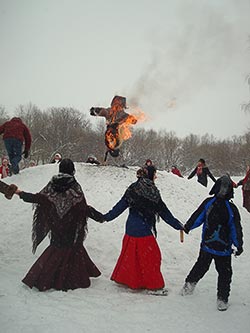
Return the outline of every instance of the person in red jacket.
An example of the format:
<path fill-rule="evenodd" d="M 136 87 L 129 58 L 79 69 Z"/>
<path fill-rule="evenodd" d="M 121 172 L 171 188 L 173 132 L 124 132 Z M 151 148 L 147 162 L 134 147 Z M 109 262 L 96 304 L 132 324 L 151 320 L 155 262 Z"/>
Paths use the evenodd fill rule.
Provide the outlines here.
<path fill-rule="evenodd" d="M 2 165 L 0 167 L 0 178 L 6 178 L 9 174 L 9 166 L 7 158 L 2 158 Z"/>
<path fill-rule="evenodd" d="M 8 154 L 11 167 L 11 172 L 15 174 L 19 174 L 19 163 L 22 158 L 23 153 L 24 154 L 24 158 L 28 158 L 31 145 L 31 135 L 29 130 L 27 126 L 23 123 L 21 119 L 17 117 L 15 117 L 0 126 L 0 134 L 3 134 L 3 138 L 6 150 Z M 24 150 L 22 154 L 23 146 L 24 142 Z"/>
<path fill-rule="evenodd" d="M 247 166 L 247 171 L 245 177 L 238 182 L 236 186 L 236 187 L 241 186 L 242 186 L 243 202 L 243 207 L 247 209 L 247 210 L 250 214 L 250 166 Z"/>
<path fill-rule="evenodd" d="M 171 172 L 176 175 L 182 178 L 183 178 L 183 177 L 179 169 L 174 165 L 173 165 L 171 169 Z"/>

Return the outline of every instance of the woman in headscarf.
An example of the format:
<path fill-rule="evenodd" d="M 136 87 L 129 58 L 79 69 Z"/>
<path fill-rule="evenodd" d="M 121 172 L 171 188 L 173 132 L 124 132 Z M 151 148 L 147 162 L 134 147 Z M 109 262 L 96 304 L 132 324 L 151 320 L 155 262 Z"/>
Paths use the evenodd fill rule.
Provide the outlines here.
<path fill-rule="evenodd" d="M 137 181 L 129 186 L 124 195 L 111 211 L 104 215 L 104 220 L 111 221 L 117 217 L 129 207 L 129 214 L 126 223 L 126 231 L 123 240 L 122 250 L 112 275 L 111 279 L 120 284 L 125 285 L 132 289 L 146 289 L 150 294 L 167 295 L 167 289 L 164 288 L 165 284 L 160 268 L 161 264 L 161 254 L 160 249 L 156 241 L 156 219 L 159 215 L 164 221 L 177 230 L 183 230 L 182 224 L 174 217 L 166 206 L 162 199 L 159 191 L 154 183 L 156 176 L 156 169 L 154 173 L 153 179 L 148 179 L 148 170 L 144 167 L 137 171 Z"/>
<path fill-rule="evenodd" d="M 63 159 L 59 165 L 59 174 L 52 177 L 51 181 L 37 194 L 28 193 L 18 189 L 16 192 L 24 202 L 34 203 L 35 209 L 33 219 L 32 237 L 33 245 L 33 253 L 35 253 L 37 247 L 48 234 L 50 237 L 50 244 L 45 250 L 32 267 L 22 281 L 24 283 L 31 288 L 35 287 L 41 291 L 53 288 L 54 289 L 66 291 L 70 289 L 82 288 L 86 288 L 90 286 L 90 277 L 97 277 L 101 274 L 99 270 L 92 261 L 83 245 L 87 232 L 87 218 L 90 217 L 100 222 L 102 221 L 102 214 L 97 211 L 92 207 L 87 205 L 81 186 L 74 177 L 75 171 L 74 163 L 69 159 Z"/>

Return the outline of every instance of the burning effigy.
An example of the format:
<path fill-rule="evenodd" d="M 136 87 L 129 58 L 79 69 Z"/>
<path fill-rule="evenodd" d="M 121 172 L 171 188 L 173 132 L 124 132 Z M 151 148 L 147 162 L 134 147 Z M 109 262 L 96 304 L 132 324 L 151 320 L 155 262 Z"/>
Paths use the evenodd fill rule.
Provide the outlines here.
<path fill-rule="evenodd" d="M 130 139 L 131 135 L 130 126 L 137 124 L 137 117 L 124 111 L 127 109 L 126 98 L 121 96 L 114 96 L 111 102 L 111 106 L 107 108 L 101 107 L 92 107 L 90 110 L 90 115 L 95 116 L 100 116 L 105 118 L 107 127 L 105 133 L 105 144 L 107 148 L 104 159 L 104 162 L 106 162 L 109 153 L 112 157 L 118 157 L 120 153 L 120 148 L 124 140 Z"/>

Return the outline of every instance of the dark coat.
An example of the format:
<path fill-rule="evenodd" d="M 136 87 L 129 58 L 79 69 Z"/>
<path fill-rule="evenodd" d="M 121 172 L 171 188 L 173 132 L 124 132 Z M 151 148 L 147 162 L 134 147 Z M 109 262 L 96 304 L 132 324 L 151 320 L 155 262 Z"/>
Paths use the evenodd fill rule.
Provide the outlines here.
<path fill-rule="evenodd" d="M 216 196 L 205 199 L 198 208 L 191 216 L 184 226 L 185 230 L 189 231 L 198 227 L 203 224 L 202 238 L 201 243 L 201 249 L 212 254 L 223 256 L 227 256 L 232 254 L 232 244 L 238 248 L 242 248 L 243 242 L 243 237 L 239 211 L 233 203 L 227 200 L 218 198 Z"/>
<path fill-rule="evenodd" d="M 198 167 L 195 168 L 188 177 L 188 179 L 190 179 L 196 175 L 196 173 L 197 175 L 197 181 L 203 185 L 203 186 L 207 187 L 208 179 L 207 180 L 208 175 L 215 183 L 216 179 L 215 178 L 210 171 L 207 166 L 203 166 L 205 167 L 202 167 L 202 171 L 201 174 L 197 174 L 198 173 L 197 172 Z"/>

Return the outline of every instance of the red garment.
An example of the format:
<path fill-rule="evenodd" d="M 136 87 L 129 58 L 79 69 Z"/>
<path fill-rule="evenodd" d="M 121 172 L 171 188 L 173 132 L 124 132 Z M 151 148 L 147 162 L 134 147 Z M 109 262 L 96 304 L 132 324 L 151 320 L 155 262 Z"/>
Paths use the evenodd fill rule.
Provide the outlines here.
<path fill-rule="evenodd" d="M 176 168 L 172 168 L 171 171 L 172 173 L 178 176 L 183 178 L 183 176 L 181 174 L 180 170 Z"/>
<path fill-rule="evenodd" d="M 248 212 L 250 212 L 250 190 L 248 190 L 244 189 L 244 185 L 245 185 L 247 181 L 250 176 L 250 170 L 248 171 L 247 172 L 245 178 L 243 180 L 242 185 L 243 201 L 243 207 L 247 209 Z"/>
<path fill-rule="evenodd" d="M 5 122 L 1 127 L 0 125 L 0 134 L 3 134 L 3 139 L 12 138 L 14 138 L 20 140 L 20 141 L 25 143 L 25 150 L 29 151 L 31 146 L 31 135 L 29 130 L 25 124 L 24 124 L 20 118 L 14 117 L 9 121 Z"/>
<path fill-rule="evenodd" d="M 118 283 L 126 285 L 132 289 L 160 289 L 164 287 L 164 280 L 160 270 L 161 260 L 161 253 L 154 236 L 136 237 L 125 235 L 123 239 L 123 243 L 121 252 L 114 270 L 110 279 Z"/>
<path fill-rule="evenodd" d="M 90 286 L 90 281 L 89 277 L 98 277 L 101 273 L 89 257 L 87 251 L 82 245 L 71 247 L 58 248 L 50 244 L 45 250 L 41 256 L 36 261 L 22 281 L 24 283 L 31 288 L 35 287 L 41 291 L 44 291 L 52 288 L 57 290 L 61 290 L 65 291 L 69 289 L 86 288 Z"/>
<path fill-rule="evenodd" d="M 197 166 L 196 174 L 199 175 L 203 174 L 202 173 L 202 172 L 204 165 L 203 163 L 198 163 Z"/>
<path fill-rule="evenodd" d="M 1 167 L 0 165 L 0 178 L 4 178 L 8 176 L 9 172 L 9 168 L 2 165 Z"/>

